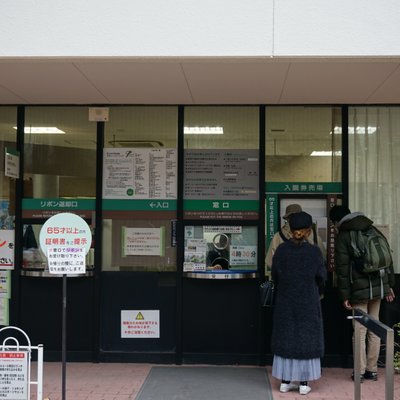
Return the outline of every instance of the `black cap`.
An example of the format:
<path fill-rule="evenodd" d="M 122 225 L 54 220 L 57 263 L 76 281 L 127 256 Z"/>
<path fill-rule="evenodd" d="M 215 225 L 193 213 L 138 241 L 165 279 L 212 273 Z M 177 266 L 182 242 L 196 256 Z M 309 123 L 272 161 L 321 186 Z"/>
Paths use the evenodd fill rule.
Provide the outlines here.
<path fill-rule="evenodd" d="M 303 211 L 301 212 L 291 214 L 288 218 L 290 227 L 293 230 L 308 228 L 312 226 L 312 219 L 311 215 Z"/>
<path fill-rule="evenodd" d="M 346 207 L 342 205 L 336 205 L 332 207 L 329 213 L 329 219 L 334 222 L 338 222 L 345 216 L 351 213 L 351 211 Z"/>

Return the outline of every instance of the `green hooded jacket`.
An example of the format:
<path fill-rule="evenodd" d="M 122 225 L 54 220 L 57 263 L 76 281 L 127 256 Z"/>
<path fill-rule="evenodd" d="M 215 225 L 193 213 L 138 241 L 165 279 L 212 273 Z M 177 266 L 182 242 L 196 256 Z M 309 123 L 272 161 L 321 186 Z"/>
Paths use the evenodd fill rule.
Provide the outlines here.
<path fill-rule="evenodd" d="M 352 264 L 352 252 L 350 233 L 351 230 L 365 230 L 373 224 L 373 221 L 368 218 L 360 212 L 357 212 L 346 215 L 337 225 L 339 232 L 336 238 L 335 245 L 335 259 L 337 279 L 337 285 L 341 301 L 348 300 L 352 303 L 363 302 L 371 299 L 382 298 L 382 283 L 383 285 L 383 296 L 389 295 L 389 289 L 394 287 L 395 283 L 395 279 L 393 265 L 386 269 L 386 272 L 381 279 L 379 273 L 369 275 L 358 271 Z"/>

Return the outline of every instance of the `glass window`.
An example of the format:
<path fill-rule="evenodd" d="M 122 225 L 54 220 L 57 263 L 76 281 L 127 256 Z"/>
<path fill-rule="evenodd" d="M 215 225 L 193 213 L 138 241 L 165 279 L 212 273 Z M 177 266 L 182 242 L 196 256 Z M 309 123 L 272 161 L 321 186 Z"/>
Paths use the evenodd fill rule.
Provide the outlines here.
<path fill-rule="evenodd" d="M 88 107 L 27 107 L 25 118 L 24 177 L 26 181 L 24 197 L 37 199 L 42 198 L 84 197 L 95 198 L 96 178 L 96 123 L 88 121 Z"/>
<path fill-rule="evenodd" d="M 398 201 L 400 197 L 400 161 L 399 157 L 400 149 L 400 107 L 349 107 L 349 204 L 351 211 L 361 211 L 374 221 L 375 225 L 387 236 L 393 249 L 400 248 L 400 234 L 398 228 L 399 224 L 400 208 Z M 399 256 L 398 252 L 393 252 L 395 272 L 400 273 Z"/>
<path fill-rule="evenodd" d="M 341 108 L 293 106 L 295 107 L 266 107 L 266 182 L 341 182 Z"/>
<path fill-rule="evenodd" d="M 94 227 L 94 219 L 96 184 L 96 122 L 89 122 L 88 107 L 26 107 L 25 112 L 24 160 L 24 197 L 22 205 L 23 230 L 23 270 L 47 270 L 47 259 L 39 248 L 39 235 L 44 222 L 53 215 L 63 212 L 69 212 L 77 214 L 86 220 L 90 226 Z M 86 269 L 94 269 L 94 251 L 92 247 L 86 257 Z"/>
<path fill-rule="evenodd" d="M 103 154 L 103 247 L 102 262 L 104 271 L 176 271 L 176 210 L 177 188 L 177 107 L 142 107 L 110 107 L 110 119 L 105 128 L 105 148 Z"/>
<path fill-rule="evenodd" d="M 185 235 L 184 272 L 222 270 L 229 270 L 233 271 L 244 270 L 257 271 L 257 228 L 253 226 L 187 226 L 185 228 Z"/>
<path fill-rule="evenodd" d="M 184 218 L 189 219 L 245 219 L 249 220 L 258 218 L 259 200 L 259 109 L 255 107 L 186 107 L 185 111 L 184 136 Z"/>
<path fill-rule="evenodd" d="M 256 107 L 186 107 L 185 112 L 184 145 L 185 149 L 259 149 L 259 109 Z"/>

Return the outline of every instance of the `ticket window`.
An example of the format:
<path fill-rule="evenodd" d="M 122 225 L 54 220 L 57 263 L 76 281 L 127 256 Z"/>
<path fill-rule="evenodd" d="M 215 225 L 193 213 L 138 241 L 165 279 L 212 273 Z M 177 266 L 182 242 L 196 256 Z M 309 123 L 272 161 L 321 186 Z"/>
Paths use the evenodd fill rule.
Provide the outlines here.
<path fill-rule="evenodd" d="M 184 271 L 204 271 L 225 270 L 236 271 L 240 270 L 251 271 L 257 270 L 257 227 L 247 226 L 185 226 L 185 242 Z"/>

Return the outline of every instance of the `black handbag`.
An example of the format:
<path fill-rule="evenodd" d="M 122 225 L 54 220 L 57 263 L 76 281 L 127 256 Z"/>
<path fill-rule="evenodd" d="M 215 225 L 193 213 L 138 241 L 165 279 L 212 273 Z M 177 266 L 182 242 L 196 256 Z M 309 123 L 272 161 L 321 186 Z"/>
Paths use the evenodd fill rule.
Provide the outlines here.
<path fill-rule="evenodd" d="M 264 307 L 272 307 L 274 306 L 275 294 L 275 286 L 274 281 L 270 280 L 269 280 L 260 284 L 260 294 L 261 306 Z"/>

